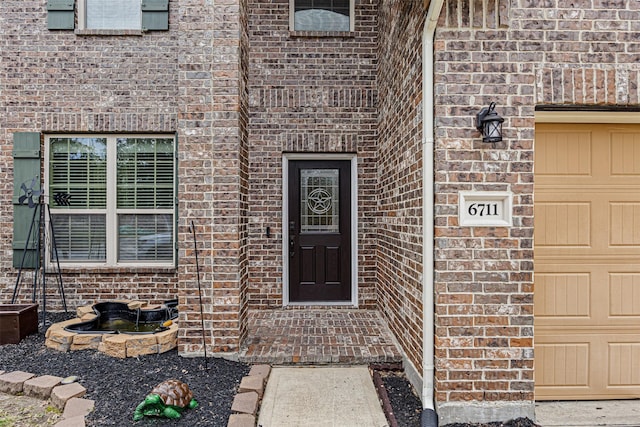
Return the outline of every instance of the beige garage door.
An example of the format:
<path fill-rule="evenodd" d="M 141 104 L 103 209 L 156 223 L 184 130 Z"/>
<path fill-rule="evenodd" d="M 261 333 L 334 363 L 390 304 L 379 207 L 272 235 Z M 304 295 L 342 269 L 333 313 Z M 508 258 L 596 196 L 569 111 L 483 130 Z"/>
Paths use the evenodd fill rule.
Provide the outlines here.
<path fill-rule="evenodd" d="M 560 124 L 537 124 L 535 139 L 535 282 L 534 299 L 535 321 L 535 366 L 536 400 L 640 398 L 640 125 Z"/>

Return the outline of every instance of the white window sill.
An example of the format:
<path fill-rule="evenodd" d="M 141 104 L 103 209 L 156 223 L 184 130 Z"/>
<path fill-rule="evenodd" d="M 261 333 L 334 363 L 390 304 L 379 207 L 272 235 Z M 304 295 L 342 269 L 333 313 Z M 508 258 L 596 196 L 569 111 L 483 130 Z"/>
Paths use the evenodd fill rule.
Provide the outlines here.
<path fill-rule="evenodd" d="M 289 33 L 290 37 L 299 38 L 327 38 L 332 37 L 351 38 L 355 37 L 355 33 L 350 31 L 290 31 Z"/>
<path fill-rule="evenodd" d="M 86 265 L 82 266 L 61 265 L 60 268 L 62 274 L 69 275 L 98 274 L 105 274 L 103 275 L 113 274 L 175 274 L 177 271 L 176 267 L 164 265 L 152 266 L 147 265 L 131 266 L 90 266 Z M 48 269 L 49 272 L 53 274 L 53 270 Z"/>
<path fill-rule="evenodd" d="M 98 29 L 77 29 L 73 32 L 77 35 L 82 36 L 142 36 L 145 32 L 141 30 L 120 30 Z"/>

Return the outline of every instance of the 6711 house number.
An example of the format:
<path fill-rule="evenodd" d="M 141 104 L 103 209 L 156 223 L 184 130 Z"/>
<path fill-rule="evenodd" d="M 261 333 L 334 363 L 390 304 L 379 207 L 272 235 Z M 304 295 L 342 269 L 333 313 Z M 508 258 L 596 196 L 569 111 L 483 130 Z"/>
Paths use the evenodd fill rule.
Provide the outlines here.
<path fill-rule="evenodd" d="M 511 215 L 512 207 L 512 193 L 508 192 L 482 192 L 466 191 L 464 192 L 459 192 L 459 222 L 460 226 L 512 226 L 512 221 Z"/>
<path fill-rule="evenodd" d="M 483 216 L 498 216 L 498 203 L 470 203 L 468 210 L 468 214 L 473 217 L 476 216 L 482 217 Z"/>

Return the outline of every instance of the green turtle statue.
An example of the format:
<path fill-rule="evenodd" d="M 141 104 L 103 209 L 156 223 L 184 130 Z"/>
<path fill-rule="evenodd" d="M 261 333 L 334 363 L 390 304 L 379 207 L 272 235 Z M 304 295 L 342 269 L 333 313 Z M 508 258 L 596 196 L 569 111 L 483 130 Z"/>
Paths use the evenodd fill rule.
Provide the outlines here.
<path fill-rule="evenodd" d="M 183 410 L 187 408 L 194 409 L 199 405 L 193 397 L 193 393 L 185 383 L 175 379 L 169 379 L 157 385 L 153 389 L 146 397 L 144 401 L 137 406 L 134 412 L 134 421 L 139 421 L 145 416 L 163 416 L 172 419 L 179 419 Z"/>

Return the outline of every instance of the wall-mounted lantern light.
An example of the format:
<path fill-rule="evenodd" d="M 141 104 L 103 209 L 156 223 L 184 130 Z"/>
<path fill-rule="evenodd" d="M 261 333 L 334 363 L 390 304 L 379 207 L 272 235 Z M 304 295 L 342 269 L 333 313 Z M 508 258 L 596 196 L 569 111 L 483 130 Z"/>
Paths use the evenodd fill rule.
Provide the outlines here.
<path fill-rule="evenodd" d="M 491 102 L 489 106 L 482 108 L 480 112 L 476 116 L 476 127 L 482 134 L 483 138 L 483 142 L 493 143 L 502 141 L 502 123 L 504 122 L 504 118 L 499 115 L 495 112 L 495 102 Z"/>

